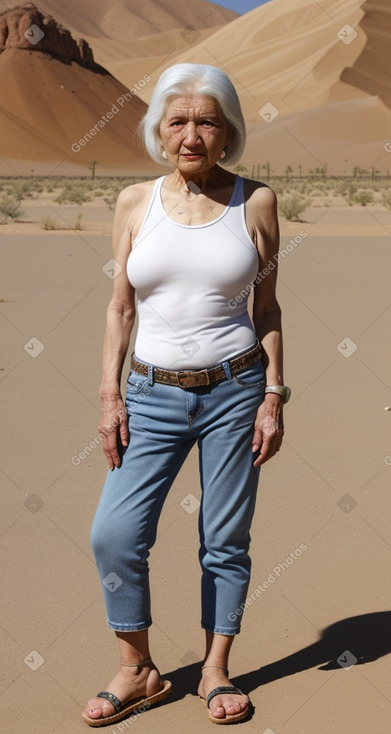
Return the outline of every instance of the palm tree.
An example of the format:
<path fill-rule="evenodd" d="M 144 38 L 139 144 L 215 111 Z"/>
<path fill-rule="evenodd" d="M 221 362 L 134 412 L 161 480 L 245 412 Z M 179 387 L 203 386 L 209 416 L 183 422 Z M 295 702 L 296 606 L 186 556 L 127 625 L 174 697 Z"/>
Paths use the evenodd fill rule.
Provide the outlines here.
<path fill-rule="evenodd" d="M 92 178 L 94 181 L 95 177 L 95 169 L 98 161 L 94 160 L 92 161 L 91 161 L 89 165 L 89 169 L 91 170 L 92 174 Z"/>

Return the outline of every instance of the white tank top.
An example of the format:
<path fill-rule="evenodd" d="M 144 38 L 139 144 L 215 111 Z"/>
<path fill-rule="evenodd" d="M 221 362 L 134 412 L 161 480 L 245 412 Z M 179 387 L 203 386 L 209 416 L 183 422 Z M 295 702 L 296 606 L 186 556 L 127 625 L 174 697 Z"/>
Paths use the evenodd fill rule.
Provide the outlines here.
<path fill-rule="evenodd" d="M 134 355 L 142 361 L 168 369 L 193 369 L 211 367 L 251 347 L 256 341 L 255 331 L 247 310 L 248 295 L 258 271 L 258 254 L 246 227 L 243 189 L 245 180 L 237 175 L 230 203 L 219 217 L 207 223 L 195 226 L 183 225 L 172 220 L 164 209 L 161 197 L 161 189 L 165 176 L 161 176 L 155 183 L 150 203 L 140 230 L 133 243 L 127 264 L 127 275 L 137 294 L 139 321 Z"/>

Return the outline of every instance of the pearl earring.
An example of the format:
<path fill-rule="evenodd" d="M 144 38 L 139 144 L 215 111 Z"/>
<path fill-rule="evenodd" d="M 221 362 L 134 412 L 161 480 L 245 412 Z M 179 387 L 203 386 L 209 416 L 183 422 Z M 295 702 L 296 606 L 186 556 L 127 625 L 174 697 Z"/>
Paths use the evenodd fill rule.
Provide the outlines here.
<path fill-rule="evenodd" d="M 224 150 L 223 149 L 219 157 L 221 161 L 222 160 L 226 157 L 226 151 Z"/>
<path fill-rule="evenodd" d="M 162 156 L 166 161 L 167 157 L 167 154 L 165 150 L 163 150 L 162 152 Z"/>

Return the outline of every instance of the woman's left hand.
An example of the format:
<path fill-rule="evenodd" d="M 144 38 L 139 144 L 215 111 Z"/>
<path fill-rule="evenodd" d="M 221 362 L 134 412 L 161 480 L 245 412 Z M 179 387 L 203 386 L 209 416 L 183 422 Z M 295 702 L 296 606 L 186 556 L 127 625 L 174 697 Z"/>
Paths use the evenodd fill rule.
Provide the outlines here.
<path fill-rule="evenodd" d="M 252 451 L 254 453 L 259 451 L 259 455 L 254 462 L 253 466 L 257 467 L 264 463 L 274 456 L 281 446 L 284 433 L 283 414 L 283 402 L 280 396 L 270 393 L 265 396 L 265 400 L 259 408 L 257 414 L 254 426 L 254 432 L 252 444 Z"/>

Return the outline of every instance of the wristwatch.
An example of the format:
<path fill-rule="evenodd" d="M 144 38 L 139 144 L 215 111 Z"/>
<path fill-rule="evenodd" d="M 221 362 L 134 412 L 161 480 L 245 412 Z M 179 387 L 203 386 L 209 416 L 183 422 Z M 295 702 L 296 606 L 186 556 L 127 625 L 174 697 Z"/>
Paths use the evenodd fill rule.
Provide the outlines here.
<path fill-rule="evenodd" d="M 291 394 L 291 390 L 288 386 L 278 385 L 270 385 L 265 387 L 265 394 L 268 393 L 273 393 L 277 394 L 281 396 L 285 404 L 289 401 Z"/>

